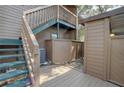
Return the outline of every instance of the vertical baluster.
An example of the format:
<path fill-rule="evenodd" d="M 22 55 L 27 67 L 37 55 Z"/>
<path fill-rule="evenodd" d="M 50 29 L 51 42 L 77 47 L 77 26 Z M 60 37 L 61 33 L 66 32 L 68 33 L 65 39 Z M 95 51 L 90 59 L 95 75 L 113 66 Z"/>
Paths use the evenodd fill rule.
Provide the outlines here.
<path fill-rule="evenodd" d="M 53 7 L 50 7 L 49 10 L 49 16 L 48 20 L 52 19 L 51 18 L 51 8 Z"/>
<path fill-rule="evenodd" d="M 36 11 L 36 28 L 38 25 L 38 11 Z"/>
<path fill-rule="evenodd" d="M 50 21 L 52 18 L 52 11 L 53 7 L 51 7 L 50 10 Z"/>
<path fill-rule="evenodd" d="M 42 13 L 41 18 L 41 24 L 44 23 L 44 17 L 43 19 L 44 13 L 44 8 L 41 13 Z"/>
<path fill-rule="evenodd" d="M 57 13 L 58 9 L 57 6 L 58 8 L 57 4 L 54 8 L 53 12 L 54 12 L 53 15 L 56 20 L 57 18 Z M 54 10 L 55 10 L 56 11 L 54 11 Z"/>
<path fill-rule="evenodd" d="M 47 21 L 51 20 L 50 19 L 51 9 L 50 10 L 51 6 L 48 10 L 49 11 L 49 15 Z"/>
<path fill-rule="evenodd" d="M 38 25 L 38 11 L 36 11 L 36 28 Z"/>
<path fill-rule="evenodd" d="M 40 14 L 42 15 L 40 15 L 41 19 L 41 23 L 39 24 L 42 24 L 43 20 L 43 11 L 42 9 Z"/>
<path fill-rule="evenodd" d="M 47 11 L 48 9 L 46 7 L 45 14 L 45 23 L 47 22 L 48 14 L 47 16 Z"/>
<path fill-rule="evenodd" d="M 35 12 L 33 12 L 32 21 L 33 19 L 33 24 L 32 24 L 34 29 L 35 25 Z"/>
<path fill-rule="evenodd" d="M 34 13 L 34 17 L 33 15 L 34 21 L 34 23 L 33 24 L 35 29 L 36 20 L 35 11 Z"/>
<path fill-rule="evenodd" d="M 30 19 L 31 17 L 30 21 L 31 19 L 31 26 L 33 30 L 33 13 L 32 11 Z"/>
<path fill-rule="evenodd" d="M 61 18 L 62 19 L 66 20 L 65 19 L 64 14 L 65 12 L 62 8 L 61 6 L 61 12 L 62 10 L 61 15 L 62 15 Z"/>
<path fill-rule="evenodd" d="M 50 9 L 50 19 L 52 19 L 52 15 L 53 5 Z"/>
<path fill-rule="evenodd" d="M 56 20 L 57 16 L 57 6 L 54 6 L 53 13 L 54 11 L 53 16 Z"/>
<path fill-rule="evenodd" d="M 50 8 L 46 8 L 46 9 L 45 13 L 46 11 L 46 24 L 48 19 L 49 13 L 48 13 L 49 11 L 47 11 L 47 10 Z M 47 16 L 47 12 L 48 14 Z"/>
<path fill-rule="evenodd" d="M 33 29 L 35 26 L 35 12 L 33 12 L 33 18 L 32 16 L 33 22 Z"/>
<path fill-rule="evenodd" d="M 52 8 L 53 7 L 49 8 L 50 13 L 49 14 L 49 20 L 51 20 L 51 12 Z"/>
<path fill-rule="evenodd" d="M 51 12 L 52 12 L 52 16 L 51 14 L 52 17 L 50 18 L 55 19 L 56 17 L 56 6 L 53 6 L 53 8 Z"/>
<path fill-rule="evenodd" d="M 45 9 L 43 9 L 43 23 L 45 23 Z"/>
<path fill-rule="evenodd" d="M 35 22 L 34 29 L 36 26 L 37 21 L 36 12 L 34 12 L 34 16 Z"/>
<path fill-rule="evenodd" d="M 42 11 L 42 15 L 41 20 L 42 18 L 42 25 L 44 22 L 44 8 Z"/>
<path fill-rule="evenodd" d="M 37 26 L 39 26 L 39 9 L 37 12 Z"/>
<path fill-rule="evenodd" d="M 47 14 L 46 21 L 47 22 L 49 18 L 49 8 L 47 8 L 46 11 Z"/>
<path fill-rule="evenodd" d="M 46 23 L 46 15 L 47 17 L 46 13 L 46 9 L 44 9 L 44 23 Z"/>
<path fill-rule="evenodd" d="M 56 6 L 53 6 L 52 10 L 51 11 L 51 19 L 55 19 L 56 11 Z"/>
<path fill-rule="evenodd" d="M 29 14 L 26 14 L 26 18 L 28 23 L 30 23 L 29 20 Z"/>
<path fill-rule="evenodd" d="M 28 17 L 28 21 L 30 27 L 31 25 L 31 23 L 30 20 L 31 22 L 30 17 L 31 14 L 29 12 Z"/>
<path fill-rule="evenodd" d="M 31 13 L 29 13 L 29 25 L 31 28 L 31 18 L 30 20 L 31 16 Z"/>
<path fill-rule="evenodd" d="M 48 8 L 46 8 L 45 13 L 45 24 L 47 21 L 47 16 L 48 18 L 47 12 Z"/>
<path fill-rule="evenodd" d="M 54 18 L 55 20 L 56 10 L 56 6 L 53 6 L 52 13 L 52 18 Z"/>
<path fill-rule="evenodd" d="M 30 16 L 31 23 L 31 27 L 33 30 L 33 11 Z"/>
<path fill-rule="evenodd" d="M 39 12 L 39 25 L 41 25 L 41 9 Z"/>
<path fill-rule="evenodd" d="M 37 12 L 39 12 L 38 17 L 38 27 L 40 24 L 40 10 Z"/>
<path fill-rule="evenodd" d="M 49 14 L 49 20 L 51 20 L 51 12 L 52 8 L 53 7 L 49 8 L 50 13 Z"/>
<path fill-rule="evenodd" d="M 50 8 L 48 8 L 48 13 L 47 22 L 49 20 L 50 16 Z"/>

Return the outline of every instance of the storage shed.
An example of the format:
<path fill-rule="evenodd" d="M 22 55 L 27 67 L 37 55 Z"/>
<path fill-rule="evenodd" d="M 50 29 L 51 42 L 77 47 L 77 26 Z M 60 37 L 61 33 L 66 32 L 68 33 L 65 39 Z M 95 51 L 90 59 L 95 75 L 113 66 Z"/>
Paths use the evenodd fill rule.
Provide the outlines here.
<path fill-rule="evenodd" d="M 84 71 L 89 74 L 97 77 L 101 79 L 105 80 L 124 86 L 124 7 L 122 7 L 105 13 L 90 17 L 85 19 L 81 19 L 80 22 L 83 25 L 85 25 L 85 31 L 84 56 Z"/>

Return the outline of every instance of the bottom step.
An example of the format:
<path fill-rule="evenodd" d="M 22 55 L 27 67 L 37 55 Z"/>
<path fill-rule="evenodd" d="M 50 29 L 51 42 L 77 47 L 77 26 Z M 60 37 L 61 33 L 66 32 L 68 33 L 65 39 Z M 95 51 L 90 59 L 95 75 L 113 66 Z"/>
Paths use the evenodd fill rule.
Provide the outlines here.
<path fill-rule="evenodd" d="M 29 78 L 23 78 L 25 79 L 18 80 L 13 83 L 7 85 L 4 87 L 25 87 L 31 85 L 31 82 Z"/>

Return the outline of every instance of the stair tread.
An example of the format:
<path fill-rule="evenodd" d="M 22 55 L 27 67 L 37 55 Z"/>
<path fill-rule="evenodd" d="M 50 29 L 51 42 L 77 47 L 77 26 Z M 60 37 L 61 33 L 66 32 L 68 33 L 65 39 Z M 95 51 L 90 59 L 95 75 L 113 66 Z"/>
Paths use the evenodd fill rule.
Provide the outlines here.
<path fill-rule="evenodd" d="M 13 58 L 17 57 L 24 56 L 24 54 L 15 54 L 13 55 L 0 55 L 0 59 Z"/>
<path fill-rule="evenodd" d="M 0 49 L 0 52 L 11 51 L 22 51 L 24 49 L 22 48 L 8 48 L 6 49 Z"/>
<path fill-rule="evenodd" d="M 13 71 L 1 74 L 0 77 L 0 81 L 3 81 L 17 76 L 28 73 L 28 71 L 26 70 L 17 70 Z"/>
<path fill-rule="evenodd" d="M 28 78 L 23 78 L 25 79 L 18 80 L 14 82 L 7 85 L 5 86 L 8 87 L 25 87 L 30 85 L 31 83 L 30 79 Z"/>
<path fill-rule="evenodd" d="M 2 68 L 9 67 L 18 66 L 23 64 L 24 66 L 25 62 L 26 61 L 17 61 L 13 62 L 9 62 L 5 63 L 0 63 L 0 70 Z"/>
<path fill-rule="evenodd" d="M 0 45 L 22 45 L 22 40 L 16 39 L 7 39 L 1 38 L 0 41 Z"/>

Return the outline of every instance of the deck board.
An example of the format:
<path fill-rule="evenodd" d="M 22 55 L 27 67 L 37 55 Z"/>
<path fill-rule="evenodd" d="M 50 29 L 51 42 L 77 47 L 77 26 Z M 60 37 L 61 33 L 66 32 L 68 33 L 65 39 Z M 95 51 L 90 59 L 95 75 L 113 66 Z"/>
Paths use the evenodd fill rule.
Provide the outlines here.
<path fill-rule="evenodd" d="M 39 86 L 44 87 L 118 87 L 118 86 L 113 84 L 106 81 L 104 81 L 102 80 L 89 75 L 82 72 L 74 69 L 67 65 L 63 66 L 64 65 L 49 65 L 51 66 L 47 66 L 41 67 L 41 71 L 40 80 L 41 85 Z"/>

